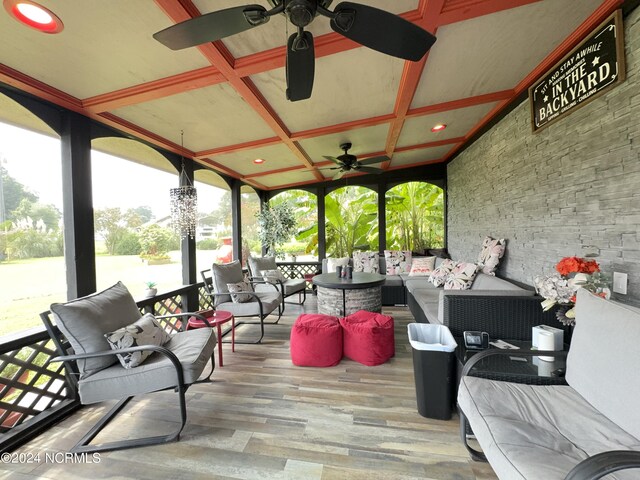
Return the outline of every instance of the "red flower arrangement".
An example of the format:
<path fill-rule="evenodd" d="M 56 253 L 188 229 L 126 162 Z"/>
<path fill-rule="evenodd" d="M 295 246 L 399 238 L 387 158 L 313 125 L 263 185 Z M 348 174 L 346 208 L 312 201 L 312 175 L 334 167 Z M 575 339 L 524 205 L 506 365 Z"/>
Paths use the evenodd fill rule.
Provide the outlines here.
<path fill-rule="evenodd" d="M 586 260 L 582 258 L 573 256 L 575 257 L 566 257 L 562 259 L 557 263 L 556 268 L 560 275 L 567 276 L 573 273 L 577 273 L 592 274 L 600 271 L 598 263 L 594 260 Z"/>

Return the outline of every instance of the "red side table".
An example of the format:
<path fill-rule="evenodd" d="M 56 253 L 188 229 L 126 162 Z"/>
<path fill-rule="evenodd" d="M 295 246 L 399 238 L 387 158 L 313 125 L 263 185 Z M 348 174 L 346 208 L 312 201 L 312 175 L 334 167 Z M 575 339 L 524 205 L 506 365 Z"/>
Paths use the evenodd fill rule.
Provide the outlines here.
<path fill-rule="evenodd" d="M 235 318 L 231 312 L 218 310 L 204 310 L 206 311 L 194 312 L 206 317 L 211 327 L 217 328 L 217 337 L 219 357 L 219 365 L 223 368 L 222 338 L 221 331 L 221 325 L 230 321 L 232 322 L 231 332 L 232 334 L 232 352 L 235 352 Z M 207 327 L 207 324 L 203 321 L 195 317 L 190 317 L 186 329 L 187 330 Z"/>

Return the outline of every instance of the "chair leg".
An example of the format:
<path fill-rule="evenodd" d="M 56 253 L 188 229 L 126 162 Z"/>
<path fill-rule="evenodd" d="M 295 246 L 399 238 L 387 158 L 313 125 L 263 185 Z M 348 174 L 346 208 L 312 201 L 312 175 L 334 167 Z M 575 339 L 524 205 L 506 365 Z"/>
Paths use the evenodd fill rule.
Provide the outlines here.
<path fill-rule="evenodd" d="M 487 459 L 484 453 L 478 451 L 468 445 L 467 434 L 466 436 L 468 422 L 465 415 L 460 408 L 458 408 L 460 419 L 460 431 L 461 439 L 465 448 L 468 452 L 473 460 L 481 462 L 487 462 Z"/>
<path fill-rule="evenodd" d="M 126 405 L 133 397 L 128 397 L 121 400 L 95 424 L 88 433 L 71 449 L 71 453 L 87 453 L 118 450 L 166 443 L 177 441 L 186 423 L 187 415 L 185 393 L 187 388 L 183 385 L 178 385 L 177 390 L 179 401 L 181 420 L 181 424 L 178 430 L 166 435 L 119 441 L 105 443 L 97 445 L 91 445 L 90 443 Z"/>

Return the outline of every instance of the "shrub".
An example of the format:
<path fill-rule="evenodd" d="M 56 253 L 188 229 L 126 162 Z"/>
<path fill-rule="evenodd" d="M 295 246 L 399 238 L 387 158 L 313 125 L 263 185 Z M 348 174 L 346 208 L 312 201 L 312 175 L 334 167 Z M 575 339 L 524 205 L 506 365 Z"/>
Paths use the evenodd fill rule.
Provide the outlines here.
<path fill-rule="evenodd" d="M 133 232 L 126 232 L 123 236 L 120 241 L 115 247 L 114 253 L 117 255 L 139 255 L 142 249 L 139 238 L 137 234 Z"/>
<path fill-rule="evenodd" d="M 220 243 L 217 239 L 209 238 L 208 239 L 204 239 L 198 242 L 197 243 L 197 249 L 204 250 L 215 250 L 219 248 L 220 244 Z"/>

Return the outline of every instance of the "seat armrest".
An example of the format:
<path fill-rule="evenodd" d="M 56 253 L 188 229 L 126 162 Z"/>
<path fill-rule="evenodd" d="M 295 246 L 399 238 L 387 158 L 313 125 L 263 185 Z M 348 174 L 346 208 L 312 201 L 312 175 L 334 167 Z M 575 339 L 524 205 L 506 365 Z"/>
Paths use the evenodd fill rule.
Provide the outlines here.
<path fill-rule="evenodd" d="M 152 351 L 157 352 L 166 357 L 167 357 L 172 364 L 176 372 L 178 385 L 184 385 L 184 379 L 182 365 L 176 355 L 166 347 L 153 345 L 143 345 L 141 346 L 137 346 L 98 352 L 58 356 L 50 359 L 46 362 L 45 367 L 50 363 L 74 361 L 82 359 L 102 357 L 111 355 L 124 354 L 140 351 Z"/>
<path fill-rule="evenodd" d="M 584 460 L 574 467 L 566 476 L 564 480 L 596 480 L 614 472 L 625 469 L 640 468 L 640 451 L 622 450 L 617 450 L 600 453 Z"/>
<path fill-rule="evenodd" d="M 532 327 L 543 324 L 549 325 L 566 331 L 568 327 L 563 326 L 557 319 L 553 311 L 544 312 L 541 306 L 542 297 L 536 296 L 530 296 L 459 294 L 448 294 L 442 296 L 443 306 L 443 324 L 449 327 L 455 337 L 461 337 L 464 331 L 487 331 L 492 338 L 501 338 L 517 340 L 530 340 Z"/>

